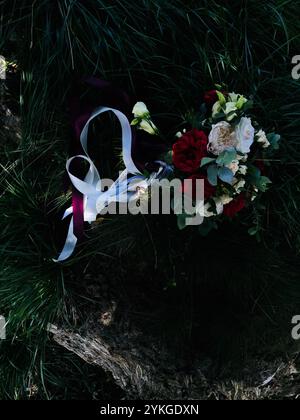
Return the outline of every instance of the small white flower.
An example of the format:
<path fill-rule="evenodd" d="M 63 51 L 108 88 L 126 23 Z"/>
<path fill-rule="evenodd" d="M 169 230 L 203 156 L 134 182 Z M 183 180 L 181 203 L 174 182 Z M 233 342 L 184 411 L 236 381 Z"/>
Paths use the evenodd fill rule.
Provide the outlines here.
<path fill-rule="evenodd" d="M 204 217 L 208 217 L 206 218 L 213 217 L 215 215 L 214 212 L 210 211 L 209 208 L 211 208 L 211 204 L 210 203 L 206 203 L 204 207 Z"/>
<path fill-rule="evenodd" d="M 238 115 L 233 111 L 237 111 L 236 103 L 232 102 L 227 102 L 225 108 L 225 112 L 227 119 L 227 121 L 231 121 Z M 229 115 L 230 114 L 232 115 Z"/>
<path fill-rule="evenodd" d="M 216 115 L 222 111 L 222 107 L 219 101 L 218 101 L 213 105 L 212 112 L 212 116 L 215 117 Z"/>
<path fill-rule="evenodd" d="M 139 126 L 140 129 L 147 132 L 152 135 L 156 134 L 157 130 L 156 126 L 149 120 L 149 121 L 143 119 L 140 123 Z"/>
<path fill-rule="evenodd" d="M 181 138 L 183 134 L 181 132 L 177 132 L 175 135 L 176 138 Z"/>
<path fill-rule="evenodd" d="M 238 160 L 234 160 L 228 165 L 226 165 L 228 169 L 229 168 L 232 172 L 234 176 L 239 170 L 239 162 Z"/>
<path fill-rule="evenodd" d="M 270 145 L 270 143 L 267 138 L 266 133 L 262 130 L 260 130 L 257 134 L 257 142 L 261 144 L 263 148 L 268 148 Z"/>
<path fill-rule="evenodd" d="M 232 200 L 233 202 L 233 197 L 228 196 L 230 195 L 225 194 L 221 196 L 220 199 L 222 204 L 225 205 L 229 204 Z"/>
<path fill-rule="evenodd" d="M 229 93 L 229 95 L 228 95 L 230 99 L 232 102 L 236 102 L 238 101 L 238 97 L 239 95 L 233 92 L 234 93 Z"/>
<path fill-rule="evenodd" d="M 137 102 L 134 107 L 132 112 L 133 112 L 135 118 L 147 116 L 149 116 L 149 111 L 145 103 L 141 102 Z"/>
<path fill-rule="evenodd" d="M 196 208 L 196 214 L 197 212 L 200 216 L 209 218 L 210 217 L 214 216 L 214 213 L 208 209 L 212 208 L 211 207 L 211 204 L 208 202 L 204 204 L 204 202 L 205 201 L 201 200 L 197 203 Z"/>
<path fill-rule="evenodd" d="M 254 137 L 255 131 L 254 127 L 252 125 L 251 119 L 246 117 L 242 117 L 239 124 L 236 128 L 235 132 L 237 140 L 237 150 L 242 153 L 246 154 L 250 152 L 250 148 L 254 141 Z"/>
<path fill-rule="evenodd" d="M 222 201 L 220 197 L 216 198 L 214 198 L 215 203 L 216 205 L 216 209 L 217 215 L 219 215 L 223 213 L 223 206 L 224 208 Z"/>
<path fill-rule="evenodd" d="M 246 183 L 246 181 L 242 179 L 242 180 L 239 181 L 233 185 L 237 193 L 238 192 L 239 194 L 244 187 Z"/>
<path fill-rule="evenodd" d="M 245 163 L 248 159 L 248 155 L 247 154 L 245 155 L 238 155 L 237 158 L 238 160 Z"/>
<path fill-rule="evenodd" d="M 213 200 L 215 201 L 216 209 L 216 213 L 212 208 L 212 206 L 210 202 L 204 203 L 203 201 L 199 201 L 199 203 L 197 205 L 196 210 L 199 215 L 203 217 L 208 218 L 215 216 L 216 214 L 220 215 L 223 211 L 223 204 L 220 199 L 221 198 L 214 198 Z"/>
<path fill-rule="evenodd" d="M 228 95 L 229 99 L 227 103 L 224 95 L 219 92 L 219 101 L 217 101 L 214 105 L 212 110 L 212 114 L 213 118 L 219 113 L 224 112 L 226 116 L 226 120 L 230 122 L 231 121 L 238 115 L 236 111 L 240 110 L 244 105 L 244 104 L 248 102 L 247 98 L 246 98 L 242 95 L 231 93 Z"/>
<path fill-rule="evenodd" d="M 248 170 L 248 167 L 245 165 L 240 165 L 239 170 L 239 172 L 240 174 L 245 176 Z"/>
<path fill-rule="evenodd" d="M 152 135 L 156 135 L 158 131 L 157 128 L 153 122 L 152 122 L 150 114 L 148 109 L 146 105 L 142 102 L 138 102 L 134 107 L 132 112 L 133 112 L 135 119 L 131 124 L 136 126 L 141 130 L 145 131 Z"/>

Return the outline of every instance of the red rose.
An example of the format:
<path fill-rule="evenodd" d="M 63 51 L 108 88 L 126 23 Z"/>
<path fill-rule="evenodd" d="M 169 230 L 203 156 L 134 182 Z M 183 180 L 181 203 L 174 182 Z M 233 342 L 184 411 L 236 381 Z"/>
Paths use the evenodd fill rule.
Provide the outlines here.
<path fill-rule="evenodd" d="M 186 179 L 191 179 L 192 181 L 191 186 L 190 183 L 186 184 L 183 183 L 182 190 L 182 192 L 194 198 L 196 197 L 196 180 L 199 179 L 203 179 L 204 181 L 204 198 L 207 199 L 214 195 L 216 188 L 210 184 L 205 176 L 201 174 L 195 174 Z"/>
<path fill-rule="evenodd" d="M 242 194 L 239 195 L 239 196 L 228 204 L 224 206 L 224 210 L 223 213 L 224 215 L 229 217 L 232 218 L 245 207 L 246 204 L 244 195 Z"/>
<path fill-rule="evenodd" d="M 210 90 L 212 91 L 207 91 L 204 95 L 204 100 L 207 106 L 211 107 L 218 101 L 218 97 L 217 92 L 216 90 Z"/>
<path fill-rule="evenodd" d="M 197 171 L 200 167 L 201 161 L 203 157 L 207 156 L 207 148 L 208 140 L 206 134 L 202 131 L 196 129 L 190 130 L 190 132 L 183 134 L 173 146 L 173 163 L 176 168 L 185 173 L 193 173 Z"/>

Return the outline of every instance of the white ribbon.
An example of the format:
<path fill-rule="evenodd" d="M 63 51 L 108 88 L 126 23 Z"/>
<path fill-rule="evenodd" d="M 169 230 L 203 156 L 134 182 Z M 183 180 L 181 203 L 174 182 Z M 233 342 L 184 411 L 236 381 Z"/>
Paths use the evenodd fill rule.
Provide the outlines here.
<path fill-rule="evenodd" d="M 161 172 L 162 168 L 156 173 L 152 175 L 149 179 L 145 178 L 135 165 L 132 159 L 132 133 L 130 124 L 126 116 L 121 112 L 113 108 L 99 107 L 93 113 L 85 125 L 80 136 L 80 142 L 86 155 L 78 155 L 71 158 L 67 161 L 66 168 L 71 181 L 75 188 L 84 195 L 84 221 L 90 223 L 95 221 L 98 214 L 112 202 L 128 202 L 137 198 L 136 192 L 139 186 L 143 188 L 148 187 Z M 120 122 L 122 130 L 122 140 L 123 160 L 125 165 L 125 169 L 107 191 L 101 191 L 101 179 L 98 171 L 88 154 L 87 146 L 89 125 L 92 120 L 101 114 L 112 111 Z M 77 243 L 77 238 L 74 233 L 74 222 L 72 216 L 65 244 L 63 249 L 56 262 L 60 262 L 69 258 L 73 253 Z M 89 169 L 83 181 L 70 172 L 70 166 L 73 160 L 78 158 L 85 160 L 89 163 Z M 71 207 L 65 211 L 63 218 L 64 219 L 73 213 L 73 208 Z M 127 175 L 131 175 L 130 179 Z"/>

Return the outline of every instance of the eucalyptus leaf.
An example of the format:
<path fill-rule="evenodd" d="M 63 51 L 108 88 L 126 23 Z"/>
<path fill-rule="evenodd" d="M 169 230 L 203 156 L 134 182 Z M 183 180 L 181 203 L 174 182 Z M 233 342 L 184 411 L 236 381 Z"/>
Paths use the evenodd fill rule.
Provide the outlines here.
<path fill-rule="evenodd" d="M 263 192 L 267 191 L 269 184 L 272 184 L 272 182 L 268 177 L 262 176 L 256 180 L 255 185 L 259 190 Z"/>
<path fill-rule="evenodd" d="M 252 183 L 256 185 L 256 183 L 261 176 L 261 173 L 260 169 L 253 165 L 249 165 L 247 173 L 247 180 L 251 183 Z"/>
<path fill-rule="evenodd" d="M 276 150 L 280 149 L 279 148 L 279 143 L 281 139 L 281 136 L 279 134 L 273 133 L 269 133 L 268 135 L 267 133 L 267 138 L 270 143 L 272 148 Z"/>
<path fill-rule="evenodd" d="M 234 176 L 232 171 L 228 168 L 224 167 L 220 167 L 222 168 L 219 168 L 218 173 L 219 178 L 224 182 L 230 184 L 232 183 L 233 179 Z"/>
<path fill-rule="evenodd" d="M 204 157 L 203 159 L 202 157 L 200 168 L 201 168 L 206 165 L 216 161 L 216 159 L 214 158 Z"/>
<path fill-rule="evenodd" d="M 216 161 L 218 165 L 224 165 L 224 166 L 228 165 L 233 162 L 232 161 L 236 160 L 237 156 L 237 152 L 233 149 L 228 149 L 230 150 L 226 150 L 220 154 Z"/>
<path fill-rule="evenodd" d="M 209 183 L 213 186 L 217 186 L 218 170 L 218 169 L 217 165 L 213 164 L 209 166 L 207 170 L 207 174 Z"/>

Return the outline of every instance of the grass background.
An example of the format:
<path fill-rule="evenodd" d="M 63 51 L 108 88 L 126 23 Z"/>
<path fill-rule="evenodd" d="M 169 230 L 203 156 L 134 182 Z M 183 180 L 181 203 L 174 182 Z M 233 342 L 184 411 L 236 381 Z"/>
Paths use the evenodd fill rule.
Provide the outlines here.
<path fill-rule="evenodd" d="M 296 349 L 290 341 L 291 319 L 299 310 L 300 297 L 299 260 L 300 233 L 299 226 L 300 184 L 300 83 L 291 78 L 291 58 L 300 53 L 300 2 L 288 0 L 193 1 L 143 0 L 138 2 L 99 0 L 19 1 L 0 1 L 0 53 L 19 68 L 16 76 L 9 73 L 3 101 L 21 116 L 21 137 L 16 137 L 5 123 L 1 131 L 0 154 L 0 310 L 8 319 L 8 340 L 0 344 L 0 397 L 11 399 L 29 398 L 36 385 L 35 398 L 89 398 L 119 396 L 119 392 L 105 375 L 53 345 L 45 332 L 46 325 L 56 319 L 75 325 L 83 322 L 87 301 L 97 305 L 97 300 L 89 291 L 92 277 L 102 296 L 106 293 L 131 305 L 133 318 L 154 335 L 162 334 L 169 346 L 187 357 L 210 357 L 214 362 L 214 375 L 228 362 L 236 366 L 233 377 L 248 358 L 271 359 Z M 67 98 L 73 78 L 94 75 L 111 81 L 128 92 L 132 98 L 146 101 L 156 122 L 169 140 L 186 123 L 187 111 L 200 108 L 202 94 L 216 83 L 226 83 L 231 90 L 254 96 L 257 114 L 265 130 L 274 130 L 282 136 L 281 148 L 276 160 L 268 170 L 274 186 L 262 199 L 262 207 L 244 213 L 240 220 L 223 226 L 204 239 L 191 230 L 179 232 L 174 219 L 163 217 L 114 218 L 90 230 L 88 241 L 70 261 L 63 265 L 54 264 L 51 259 L 58 253 L 61 233 L 59 217 L 69 198 L 63 194 L 62 183 L 69 146 L 69 128 Z M 98 158 L 108 174 L 117 170 L 113 156 L 119 152 L 117 134 L 105 138 L 100 125 Z M 260 241 L 247 235 L 247 229 L 255 224 L 260 227 Z"/>

